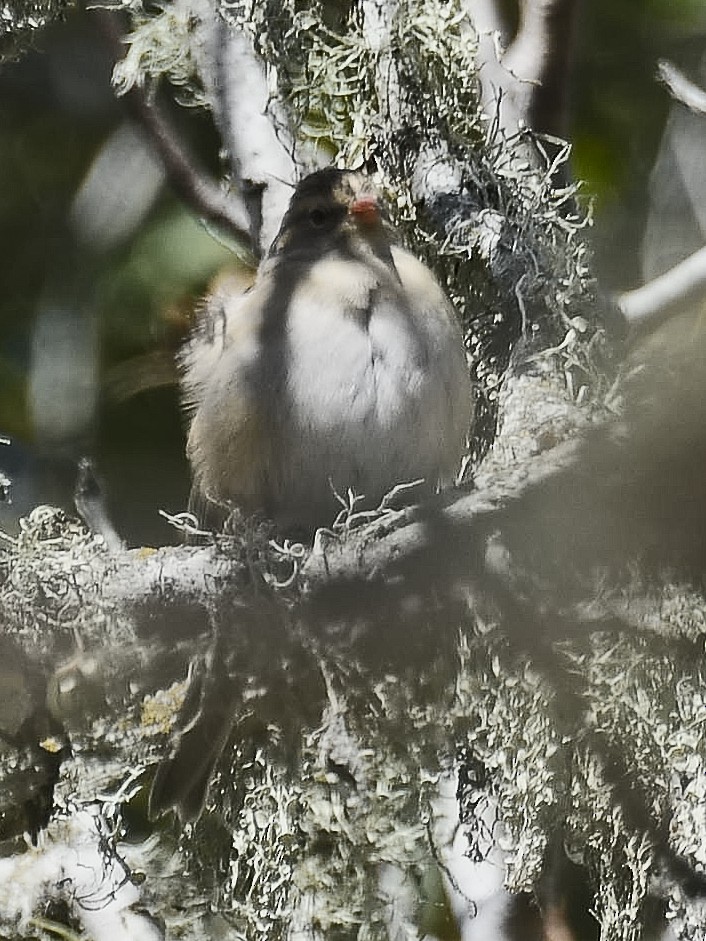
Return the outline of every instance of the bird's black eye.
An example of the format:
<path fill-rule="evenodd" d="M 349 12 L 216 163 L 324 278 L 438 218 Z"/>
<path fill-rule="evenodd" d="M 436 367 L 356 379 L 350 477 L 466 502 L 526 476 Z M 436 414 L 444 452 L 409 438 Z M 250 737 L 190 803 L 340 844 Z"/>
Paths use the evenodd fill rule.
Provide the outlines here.
<path fill-rule="evenodd" d="M 312 209 L 309 215 L 309 218 L 312 224 L 317 227 L 324 225 L 327 220 L 328 214 L 322 209 Z"/>

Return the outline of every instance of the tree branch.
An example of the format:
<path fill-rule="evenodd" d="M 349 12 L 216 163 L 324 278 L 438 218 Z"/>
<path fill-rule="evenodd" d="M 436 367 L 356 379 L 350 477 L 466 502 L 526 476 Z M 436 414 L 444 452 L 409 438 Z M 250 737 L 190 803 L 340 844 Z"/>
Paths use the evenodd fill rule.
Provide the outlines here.
<path fill-rule="evenodd" d="M 163 115 L 158 110 L 156 106 L 149 102 L 142 89 L 135 87 L 124 96 L 129 109 L 149 138 L 163 163 L 168 180 L 174 191 L 186 204 L 205 220 L 222 228 L 237 240 L 250 248 L 255 256 L 259 255 L 257 244 L 252 242 L 249 217 L 242 202 L 225 192 L 217 182 L 209 178 L 205 171 L 197 165 L 193 157 L 188 154 Z"/>
<path fill-rule="evenodd" d="M 464 0 L 463 6 L 476 34 L 477 48 L 476 55 L 481 96 L 481 105 L 491 124 L 497 124 L 507 137 L 517 133 L 521 120 L 513 92 L 517 84 L 517 80 L 503 65 L 507 38 L 504 30 L 501 16 L 496 0 Z"/>
<path fill-rule="evenodd" d="M 523 0 L 519 30 L 503 60 L 504 67 L 516 78 L 515 94 L 519 96 L 518 109 L 524 122 L 535 131 L 552 135 L 565 137 L 567 133 L 568 114 L 567 107 L 573 49 L 573 40 L 579 0 Z"/>
<path fill-rule="evenodd" d="M 238 241 L 251 248 L 254 254 L 258 256 L 258 247 L 251 242 L 250 221 L 242 201 L 228 193 L 199 166 L 193 157 L 186 150 L 167 120 L 154 103 L 149 100 L 143 87 L 134 86 L 123 97 L 127 108 L 147 137 L 162 163 L 169 183 L 177 195 L 196 213 L 204 219 L 222 229 Z M 103 11 L 96 11 L 93 15 L 112 49 L 116 61 L 122 57 L 121 35 L 114 15 Z"/>
<path fill-rule="evenodd" d="M 91 584 L 95 586 L 95 598 L 86 589 L 82 604 L 111 608 L 172 638 L 195 636 L 207 627 L 205 612 L 212 610 L 215 600 L 228 598 L 233 610 L 272 611 L 271 618 L 297 619 L 312 636 L 330 636 L 330 649 L 348 649 L 350 636 L 363 638 L 361 650 L 372 644 L 395 644 L 393 624 L 406 631 L 415 611 L 427 610 L 430 597 L 435 607 L 450 611 L 466 607 L 469 596 L 480 600 L 488 594 L 505 599 L 504 572 L 499 573 L 490 544 L 491 535 L 514 517 L 511 504 L 520 516 L 525 500 L 575 464 L 578 454 L 576 442 L 480 481 L 479 490 L 447 493 L 427 505 L 392 512 L 342 538 L 321 530 L 312 551 L 286 554 L 261 539 L 255 542 L 223 539 L 204 547 L 188 546 L 97 552 L 91 563 Z M 340 626 L 352 623 L 359 625 L 352 634 Z M 527 621 L 517 617 L 518 630 Z M 386 631 L 375 630 L 384 623 Z"/>
<path fill-rule="evenodd" d="M 429 593 L 452 604 L 485 583 L 496 585 L 498 569 L 491 543 L 497 534 L 511 552 L 543 554 L 548 568 L 571 555 L 602 553 L 603 541 L 613 543 L 611 552 L 622 552 L 615 530 L 596 506 L 602 491 L 586 486 L 585 441 L 572 441 L 519 464 L 477 479 L 474 491 L 450 491 L 423 505 L 389 513 L 342 538 L 322 529 L 311 552 L 291 555 L 269 551 L 272 572 L 279 566 L 278 579 L 288 587 L 275 591 L 282 601 L 305 608 L 307 618 L 328 621 L 342 616 L 384 618 L 392 607 Z M 100 581 L 102 599 L 116 605 L 162 605 L 179 608 L 206 606 L 213 593 L 251 583 L 251 571 L 237 551 L 229 551 L 225 540 L 225 551 L 215 544 L 205 547 L 166 547 L 146 554 L 141 550 L 126 550 L 117 566 L 115 556 L 107 560 L 108 570 Z M 595 471 L 601 487 L 609 487 L 612 478 Z M 272 586 L 275 574 L 267 578 Z"/>
<path fill-rule="evenodd" d="M 640 288 L 623 293 L 616 298 L 616 303 L 629 328 L 636 329 L 653 328 L 665 318 L 682 309 L 686 303 L 706 297 L 706 247 L 700 249 L 668 271 Z"/>
<path fill-rule="evenodd" d="M 673 98 L 684 105 L 696 114 L 706 115 L 706 91 L 693 82 L 672 63 L 666 60 L 659 60 L 657 74 L 658 78 L 667 88 Z"/>
<path fill-rule="evenodd" d="M 478 59 L 482 104 L 491 122 L 497 122 L 507 136 L 512 136 L 524 127 L 549 135 L 566 136 L 567 127 L 567 95 L 573 47 L 572 40 L 579 0 L 525 0 L 521 5 L 520 25 L 516 35 L 505 49 L 504 29 L 499 9 L 494 0 L 466 0 L 465 8 L 478 36 Z"/>
<path fill-rule="evenodd" d="M 248 33 L 230 24 L 221 16 L 214 15 L 212 4 L 206 2 L 194 5 L 200 12 L 199 28 L 202 41 L 196 46 L 199 63 L 199 70 L 207 89 L 214 117 L 229 157 L 233 174 L 249 214 L 251 239 L 261 255 L 267 250 L 277 232 L 291 196 L 291 189 L 296 177 L 296 167 L 292 154 L 293 148 L 284 116 L 274 112 L 275 104 L 271 99 L 265 65 L 258 57 Z"/>

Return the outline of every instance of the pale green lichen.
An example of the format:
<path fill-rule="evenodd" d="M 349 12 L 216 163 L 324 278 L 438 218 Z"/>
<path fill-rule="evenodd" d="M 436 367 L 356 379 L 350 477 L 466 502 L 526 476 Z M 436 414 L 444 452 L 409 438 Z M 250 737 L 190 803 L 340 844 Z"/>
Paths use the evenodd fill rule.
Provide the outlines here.
<path fill-rule="evenodd" d="M 160 7 L 157 12 L 147 13 L 141 5 L 132 11 L 132 28 L 124 39 L 126 54 L 116 64 L 113 71 L 113 83 L 118 94 L 124 94 L 135 86 L 142 87 L 149 81 L 167 77 L 171 83 L 183 91 L 182 102 L 205 104 L 199 80 L 195 49 L 199 19 L 194 10 L 187 4 L 178 2 Z"/>

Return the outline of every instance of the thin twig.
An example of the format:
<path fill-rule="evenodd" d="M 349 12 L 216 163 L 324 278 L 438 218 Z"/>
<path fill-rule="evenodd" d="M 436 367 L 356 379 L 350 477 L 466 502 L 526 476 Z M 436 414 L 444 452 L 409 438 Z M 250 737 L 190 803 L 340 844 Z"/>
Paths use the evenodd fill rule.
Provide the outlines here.
<path fill-rule="evenodd" d="M 154 104 L 148 101 L 143 89 L 135 86 L 124 96 L 128 107 L 150 139 L 163 163 L 170 184 L 177 195 L 181 198 L 197 213 L 207 221 L 225 230 L 238 241 L 247 245 L 254 255 L 259 255 L 259 249 L 251 243 L 248 217 L 239 200 L 225 193 L 217 182 L 209 178 L 204 170 L 196 165 L 194 158 L 188 154 L 163 115 L 158 110 Z"/>
<path fill-rule="evenodd" d="M 91 531 L 102 536 L 109 551 L 115 553 L 124 548 L 123 542 L 113 525 L 108 512 L 104 493 L 101 484 L 97 478 L 91 461 L 84 457 L 79 460 L 77 478 L 74 494 L 74 503 L 79 514 Z"/>
<path fill-rule="evenodd" d="M 142 87 L 134 86 L 122 97 L 128 110 L 147 136 L 163 164 L 168 181 L 176 194 L 203 219 L 227 231 L 233 238 L 247 246 L 254 256 L 259 257 L 259 247 L 252 245 L 248 215 L 240 199 L 224 191 L 217 181 L 213 180 L 186 149 L 172 127 Z M 114 15 L 103 11 L 95 11 L 94 17 L 113 50 L 116 60 L 122 56 L 121 36 Z"/>

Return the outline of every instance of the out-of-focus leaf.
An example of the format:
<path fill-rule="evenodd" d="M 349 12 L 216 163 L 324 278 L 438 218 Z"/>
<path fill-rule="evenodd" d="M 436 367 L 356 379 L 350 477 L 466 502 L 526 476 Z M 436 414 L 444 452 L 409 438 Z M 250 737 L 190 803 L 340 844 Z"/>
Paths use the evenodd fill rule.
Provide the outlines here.
<path fill-rule="evenodd" d="M 106 357 L 112 361 L 154 344 L 157 335 L 165 329 L 168 311 L 186 302 L 192 303 L 204 292 L 209 281 L 219 269 L 233 260 L 233 255 L 207 233 L 203 227 L 186 210 L 176 206 L 150 224 L 129 248 L 119 263 L 105 272 L 100 292 L 102 308 L 105 320 Z"/>

